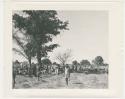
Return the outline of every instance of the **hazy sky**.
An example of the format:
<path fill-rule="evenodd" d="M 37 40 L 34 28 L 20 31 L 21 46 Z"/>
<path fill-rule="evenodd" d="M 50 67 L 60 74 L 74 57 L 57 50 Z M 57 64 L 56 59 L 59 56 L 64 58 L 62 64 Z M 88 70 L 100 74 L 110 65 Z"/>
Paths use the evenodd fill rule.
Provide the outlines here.
<path fill-rule="evenodd" d="M 61 52 L 61 53 L 67 49 L 71 49 L 72 51 L 73 59 L 79 61 L 83 59 L 87 59 L 91 61 L 93 59 L 97 56 L 101 56 L 104 58 L 105 62 L 108 62 L 108 12 L 104 11 L 58 11 L 58 17 L 62 20 L 67 20 L 69 21 L 69 25 L 68 26 L 69 30 L 62 31 L 61 34 L 54 38 L 53 41 L 55 43 L 57 43 L 61 46 L 57 48 L 51 53 L 49 53 L 50 59 L 54 61 L 56 61 L 55 59 L 55 55 Z M 23 60 L 23 57 L 17 56 L 19 55 L 14 54 L 14 60 L 16 59 Z"/>

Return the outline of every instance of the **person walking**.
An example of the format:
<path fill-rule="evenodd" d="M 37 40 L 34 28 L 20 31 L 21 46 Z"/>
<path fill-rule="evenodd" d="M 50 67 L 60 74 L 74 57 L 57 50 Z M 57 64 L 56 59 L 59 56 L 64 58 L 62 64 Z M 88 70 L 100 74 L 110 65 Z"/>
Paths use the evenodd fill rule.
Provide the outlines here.
<path fill-rule="evenodd" d="M 70 78 L 70 69 L 68 65 L 66 65 L 65 70 L 65 78 L 66 84 L 68 87 L 68 82 Z"/>

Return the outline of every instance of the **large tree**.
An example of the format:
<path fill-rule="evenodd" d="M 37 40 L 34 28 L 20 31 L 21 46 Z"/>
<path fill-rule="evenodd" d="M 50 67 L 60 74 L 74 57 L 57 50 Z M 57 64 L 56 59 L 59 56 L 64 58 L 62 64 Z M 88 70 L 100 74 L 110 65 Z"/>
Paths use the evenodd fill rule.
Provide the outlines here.
<path fill-rule="evenodd" d="M 85 66 L 90 66 L 91 65 L 89 61 L 87 60 L 82 60 L 80 63 L 80 65 L 84 66 L 87 67 Z"/>
<path fill-rule="evenodd" d="M 32 45 L 36 53 L 37 58 L 39 66 L 42 66 L 41 58 L 47 55 L 47 53 L 52 51 L 52 50 L 58 46 L 58 44 L 53 44 L 47 45 L 47 43 L 52 41 L 53 37 L 58 35 L 59 33 L 60 35 L 61 30 L 66 30 L 67 28 L 68 21 L 64 22 L 59 19 L 57 15 L 57 12 L 53 10 L 41 10 L 43 11 L 37 10 L 25 10 L 19 13 L 23 13 L 23 16 L 22 14 L 16 13 L 13 15 L 13 19 L 15 24 L 15 28 L 17 28 L 19 30 L 24 32 L 27 37 L 27 35 L 29 36 L 31 41 L 29 42 L 34 45 Z"/>
<path fill-rule="evenodd" d="M 75 60 L 71 63 L 74 65 L 78 65 L 79 63 Z"/>
<path fill-rule="evenodd" d="M 92 61 L 93 63 L 94 64 L 98 66 L 104 65 L 104 61 L 102 57 L 100 56 L 96 56 L 94 60 Z"/>

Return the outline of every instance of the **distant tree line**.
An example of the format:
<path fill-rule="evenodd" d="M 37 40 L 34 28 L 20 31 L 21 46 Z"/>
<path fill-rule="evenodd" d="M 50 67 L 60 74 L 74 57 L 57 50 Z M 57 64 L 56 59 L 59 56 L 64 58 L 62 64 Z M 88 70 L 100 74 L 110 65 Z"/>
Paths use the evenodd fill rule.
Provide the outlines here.
<path fill-rule="evenodd" d="M 78 63 L 75 59 L 72 63 L 72 69 L 74 73 L 74 71 L 77 72 L 83 72 L 88 74 L 89 73 L 108 73 L 108 64 L 106 63 L 104 63 L 104 61 L 102 57 L 100 56 L 96 56 L 98 57 L 94 57 L 96 58 L 91 61 L 93 62 L 91 62 L 87 60 L 82 60 L 79 62 Z"/>
<path fill-rule="evenodd" d="M 30 67 L 29 64 L 26 62 L 19 62 L 17 59 L 14 63 L 13 61 L 13 66 L 16 65 L 17 74 L 21 75 L 25 75 L 23 76 L 30 74 L 31 77 L 35 76 L 36 78 L 38 75 L 38 71 L 39 71 L 43 74 L 60 74 L 64 73 L 64 70 L 65 66 L 69 66 L 70 68 L 70 72 L 79 73 L 87 73 L 85 74 L 94 73 L 108 73 L 108 64 L 106 63 L 104 63 L 104 61 L 102 57 L 100 56 L 96 56 L 98 57 L 95 57 L 91 63 L 87 60 L 82 60 L 79 62 L 75 61 L 77 60 L 72 61 L 72 64 L 65 64 L 65 65 L 61 63 L 59 64 L 55 62 L 52 63 L 50 59 L 46 58 L 41 61 L 43 65 L 41 68 L 37 68 L 39 67 L 37 63 L 36 64 L 34 63 L 32 63 Z"/>

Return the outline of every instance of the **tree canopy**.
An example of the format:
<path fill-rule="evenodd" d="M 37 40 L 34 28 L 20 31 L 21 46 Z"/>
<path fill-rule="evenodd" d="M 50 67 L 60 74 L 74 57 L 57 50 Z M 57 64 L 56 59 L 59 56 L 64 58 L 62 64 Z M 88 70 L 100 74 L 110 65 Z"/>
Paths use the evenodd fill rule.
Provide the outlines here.
<path fill-rule="evenodd" d="M 89 61 L 87 60 L 82 60 L 80 63 L 80 65 L 87 66 L 87 65 L 91 65 Z"/>
<path fill-rule="evenodd" d="M 94 60 L 92 61 L 94 64 L 100 66 L 98 65 L 103 65 L 104 63 L 104 61 L 102 57 L 100 56 L 96 56 Z"/>
<path fill-rule="evenodd" d="M 47 58 L 46 58 L 42 60 L 42 63 L 45 65 L 51 65 L 52 64 L 51 60 L 50 60 Z"/>
<path fill-rule="evenodd" d="M 67 26 L 68 24 L 68 22 L 66 21 L 64 22 L 59 19 L 57 15 L 58 15 L 56 11 L 52 10 L 24 10 L 20 13 L 23 13 L 23 15 L 16 13 L 13 16 L 13 20 L 14 26 L 17 30 L 21 31 L 17 33 L 22 33 L 27 37 L 29 38 L 29 41 L 32 46 L 34 51 L 36 54 L 38 62 L 39 65 L 43 65 L 41 63 L 41 58 L 47 56 L 48 52 L 50 52 L 55 48 L 59 46 L 58 44 L 53 44 L 47 45 L 48 42 L 52 42 L 53 37 L 58 35 L 59 33 L 60 35 L 61 30 L 68 30 Z"/>
<path fill-rule="evenodd" d="M 75 60 L 71 63 L 74 65 L 78 65 L 79 63 Z"/>

